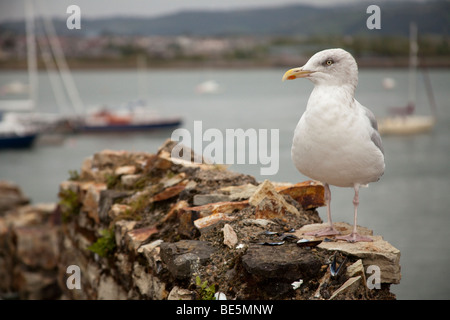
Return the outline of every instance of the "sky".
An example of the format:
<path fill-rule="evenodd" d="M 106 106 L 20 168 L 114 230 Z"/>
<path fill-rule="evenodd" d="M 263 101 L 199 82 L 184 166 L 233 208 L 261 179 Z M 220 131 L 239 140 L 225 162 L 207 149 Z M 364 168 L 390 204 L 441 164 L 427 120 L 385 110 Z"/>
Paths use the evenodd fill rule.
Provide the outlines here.
<path fill-rule="evenodd" d="M 315 1 L 309 0 L 34 0 L 35 8 L 35 12 L 41 15 L 64 18 L 70 16 L 66 11 L 68 6 L 74 4 L 79 6 L 81 10 L 81 17 L 88 17 L 86 18 L 123 15 L 136 16 L 158 16 L 186 10 L 215 10 L 281 6 L 289 4 L 309 4 L 325 6 L 331 4 L 342 4 L 362 1 L 360 0 L 319 0 Z M 0 21 L 24 19 L 24 0 L 0 0 Z"/>

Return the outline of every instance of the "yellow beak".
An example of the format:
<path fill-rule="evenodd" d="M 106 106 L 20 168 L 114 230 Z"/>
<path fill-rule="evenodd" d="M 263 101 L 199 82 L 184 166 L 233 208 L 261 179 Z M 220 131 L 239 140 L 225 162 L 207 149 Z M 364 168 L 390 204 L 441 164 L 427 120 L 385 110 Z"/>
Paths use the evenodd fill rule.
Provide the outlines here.
<path fill-rule="evenodd" d="M 300 68 L 294 68 L 287 71 L 283 76 L 282 81 L 289 80 L 293 80 L 297 78 L 303 78 L 308 76 L 314 72 L 315 71 L 303 70 L 302 67 L 298 67 Z"/>

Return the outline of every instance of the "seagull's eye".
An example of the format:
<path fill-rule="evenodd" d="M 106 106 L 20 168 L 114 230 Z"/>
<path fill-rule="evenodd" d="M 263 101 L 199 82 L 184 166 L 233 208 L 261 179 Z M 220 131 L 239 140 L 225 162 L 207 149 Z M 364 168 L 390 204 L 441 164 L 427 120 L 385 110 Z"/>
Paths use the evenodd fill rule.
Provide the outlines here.
<path fill-rule="evenodd" d="M 325 62 L 327 66 L 330 66 L 335 62 L 331 59 L 327 59 L 329 60 L 325 60 L 327 61 Z"/>

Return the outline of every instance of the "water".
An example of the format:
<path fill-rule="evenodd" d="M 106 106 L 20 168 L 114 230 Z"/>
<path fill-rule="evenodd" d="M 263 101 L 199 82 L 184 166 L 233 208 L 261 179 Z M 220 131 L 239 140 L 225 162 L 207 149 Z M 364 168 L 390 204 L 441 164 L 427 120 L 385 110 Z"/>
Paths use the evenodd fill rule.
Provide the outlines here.
<path fill-rule="evenodd" d="M 430 71 L 434 93 L 438 106 L 438 123 L 432 133 L 405 137 L 383 137 L 386 160 L 386 172 L 380 181 L 361 191 L 358 223 L 374 230 L 401 251 L 402 280 L 400 284 L 390 287 L 399 299 L 450 299 L 450 282 L 445 278 L 446 269 L 450 262 L 449 228 L 450 222 L 448 189 L 450 185 L 450 97 L 449 93 L 450 71 Z M 146 75 L 147 101 L 165 114 L 180 114 L 184 119 L 183 127 L 193 132 L 194 120 L 202 120 L 203 131 L 209 128 L 226 129 L 279 129 L 279 172 L 273 176 L 260 176 L 260 165 L 232 165 L 231 170 L 252 174 L 259 180 L 296 182 L 306 180 L 293 166 L 290 159 L 290 148 L 293 131 L 303 111 L 313 85 L 305 80 L 280 82 L 285 70 L 267 69 L 263 70 L 169 70 L 149 71 Z M 59 183 L 67 178 L 69 170 L 79 170 L 83 159 L 103 149 L 154 152 L 173 132 L 169 130 L 161 132 L 99 136 L 70 135 L 61 145 L 41 145 L 29 150 L 0 151 L 0 179 L 16 181 L 33 202 L 56 201 Z M 80 71 L 72 73 L 84 103 L 89 106 L 106 104 L 115 106 L 138 97 L 139 77 L 135 71 Z M 371 108 L 377 116 L 385 116 L 387 107 L 405 105 L 407 97 L 407 70 L 361 70 L 356 96 L 361 103 Z M 353 190 L 332 187 L 332 212 L 334 221 L 353 222 Z M 58 111 L 46 73 L 40 73 L 39 104 L 42 111 Z M 221 86 L 222 92 L 212 95 L 200 95 L 195 93 L 194 87 L 207 79 L 215 79 Z M 428 114 L 429 106 L 423 84 L 419 82 L 417 105 L 420 113 Z M 13 80 L 26 80 L 26 72 L 1 72 L 0 86 Z M 381 84 L 385 77 L 392 77 L 398 83 L 392 91 L 385 90 Z M 326 221 L 325 208 L 319 208 L 320 216 Z"/>

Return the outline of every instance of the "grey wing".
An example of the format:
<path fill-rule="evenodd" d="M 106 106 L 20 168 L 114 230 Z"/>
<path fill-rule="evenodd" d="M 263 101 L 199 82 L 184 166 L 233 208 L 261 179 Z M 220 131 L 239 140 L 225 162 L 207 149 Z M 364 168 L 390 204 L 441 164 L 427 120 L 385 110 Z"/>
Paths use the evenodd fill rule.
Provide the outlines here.
<path fill-rule="evenodd" d="M 377 121 L 372 111 L 365 107 L 361 105 L 365 111 L 365 113 L 369 120 L 373 129 L 373 131 L 371 135 L 371 139 L 374 144 L 378 147 L 383 154 L 384 156 L 384 149 L 383 149 L 381 137 L 378 131 L 378 126 Z"/>

